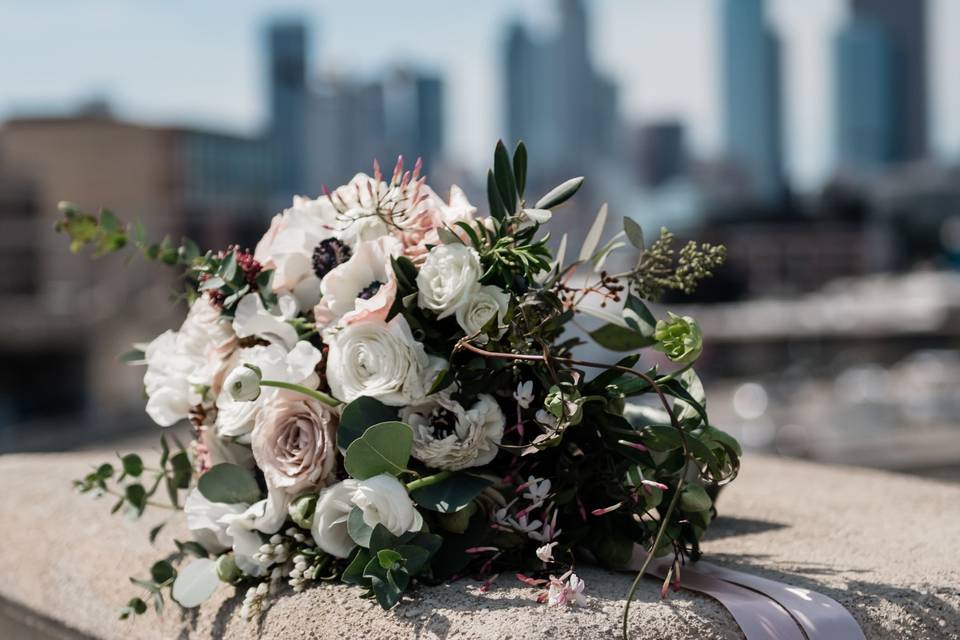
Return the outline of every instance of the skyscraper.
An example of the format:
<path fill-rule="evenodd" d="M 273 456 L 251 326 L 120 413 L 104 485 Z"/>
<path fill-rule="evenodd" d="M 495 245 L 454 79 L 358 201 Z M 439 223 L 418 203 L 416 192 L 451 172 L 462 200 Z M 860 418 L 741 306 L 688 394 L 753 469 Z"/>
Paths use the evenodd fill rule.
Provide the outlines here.
<path fill-rule="evenodd" d="M 306 185 L 307 121 L 307 30 L 305 24 L 299 21 L 273 22 L 268 29 L 270 111 L 270 137 L 274 163 L 275 196 L 286 201 L 291 195 L 303 193 Z"/>
<path fill-rule="evenodd" d="M 505 60 L 507 131 L 511 140 L 524 139 L 530 149 L 536 150 L 538 167 L 547 173 L 560 173 L 576 170 L 592 158 L 611 155 L 618 123 L 616 85 L 599 73 L 590 57 L 587 14 L 583 0 L 558 0 L 560 23 L 558 32 L 543 40 L 535 40 L 522 24 L 514 24 L 507 35 Z"/>
<path fill-rule="evenodd" d="M 766 21 L 763 0 L 723 0 L 721 12 L 722 45 L 723 119 L 725 153 L 747 176 L 755 196 L 768 200 L 777 197 L 783 190 L 781 74 L 779 40 Z"/>
<path fill-rule="evenodd" d="M 892 72 L 894 59 L 891 43 L 882 24 L 869 17 L 855 16 L 837 34 L 833 49 L 834 77 L 835 129 L 838 164 L 842 167 L 868 169 L 881 167 L 895 160 L 896 123 L 894 106 L 895 98 Z"/>
<path fill-rule="evenodd" d="M 926 46 L 926 0 L 851 0 L 852 23 L 859 24 L 870 20 L 871 28 L 882 32 L 887 41 L 885 47 L 889 49 L 886 75 L 890 84 L 893 125 L 888 133 L 892 161 L 912 160 L 925 157 L 928 149 L 928 100 Z M 880 40 L 875 33 L 872 38 Z M 873 43 L 874 50 L 880 47 Z"/>

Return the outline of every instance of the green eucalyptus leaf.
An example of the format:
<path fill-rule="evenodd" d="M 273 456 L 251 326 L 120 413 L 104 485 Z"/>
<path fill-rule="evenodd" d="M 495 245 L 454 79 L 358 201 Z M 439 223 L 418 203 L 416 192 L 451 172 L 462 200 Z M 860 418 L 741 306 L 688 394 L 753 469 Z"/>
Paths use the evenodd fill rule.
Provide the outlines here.
<path fill-rule="evenodd" d="M 634 220 L 631 217 L 625 216 L 623 220 L 623 228 L 626 235 L 631 244 L 635 247 L 642 250 L 645 248 L 644 233 L 643 235 L 642 227 Z"/>
<path fill-rule="evenodd" d="M 404 560 L 404 558 L 398 551 L 391 549 L 382 549 L 376 552 L 377 559 L 381 567 L 386 570 L 390 570 L 399 568 Z"/>
<path fill-rule="evenodd" d="M 170 563 L 165 561 L 158 561 L 152 565 L 150 571 L 153 581 L 158 584 L 162 585 L 176 578 L 177 572 Z"/>
<path fill-rule="evenodd" d="M 190 608 L 199 606 L 209 598 L 220 584 L 220 579 L 217 572 L 216 562 L 208 558 L 197 558 L 190 562 L 186 567 L 182 568 L 174 581 L 171 594 L 174 600 L 183 607 Z"/>
<path fill-rule="evenodd" d="M 362 512 L 359 507 L 354 507 L 348 517 L 347 526 L 348 534 L 355 543 L 362 547 L 366 548 L 370 547 L 370 542 L 374 529 L 364 521 Z"/>
<path fill-rule="evenodd" d="M 341 581 L 347 584 L 360 585 L 366 581 L 363 576 L 364 568 L 372 561 L 372 554 L 366 549 L 358 546 L 350 562 L 341 575 Z"/>
<path fill-rule="evenodd" d="M 135 483 L 126 486 L 124 493 L 126 499 L 133 509 L 137 516 L 141 515 L 145 509 L 147 501 L 147 493 L 145 488 L 139 483 Z"/>
<path fill-rule="evenodd" d="M 197 485 L 200 492 L 207 500 L 218 503 L 237 504 L 251 504 L 261 499 L 261 490 L 252 474 L 246 470 L 236 465 L 228 463 L 220 463 L 201 475 Z"/>
<path fill-rule="evenodd" d="M 409 460 L 413 439 L 413 432 L 409 426 L 400 422 L 393 421 L 376 424 L 366 429 L 361 437 L 351 443 L 346 451 L 344 465 L 350 476 L 356 479 L 362 480 L 385 473 L 396 476 L 405 471 Z"/>
<path fill-rule="evenodd" d="M 437 483 L 417 489 L 411 492 L 411 496 L 418 505 L 427 509 L 444 513 L 452 513 L 464 508 L 478 495 L 485 489 L 492 485 L 492 481 L 486 478 L 464 473 L 455 473 Z"/>
<path fill-rule="evenodd" d="M 614 324 L 608 323 L 589 333 L 590 337 L 598 344 L 607 349 L 615 351 L 632 351 L 652 345 L 656 341 L 649 337 L 645 336 L 633 329 Z"/>
<path fill-rule="evenodd" d="M 138 477 L 142 474 L 144 467 L 142 460 L 138 454 L 128 454 L 121 457 L 121 463 L 125 474 L 132 477 Z"/>
<path fill-rule="evenodd" d="M 337 432 L 338 447 L 345 450 L 352 442 L 361 437 L 368 428 L 376 424 L 387 422 L 396 421 L 398 417 L 398 408 L 388 406 L 376 399 L 371 397 L 361 396 L 345 406 L 341 415 Z"/>
<path fill-rule="evenodd" d="M 430 551 L 422 547 L 413 545 L 401 545 L 396 548 L 397 552 L 402 555 L 405 561 L 404 568 L 413 576 L 417 575 L 427 564 L 432 554 Z"/>

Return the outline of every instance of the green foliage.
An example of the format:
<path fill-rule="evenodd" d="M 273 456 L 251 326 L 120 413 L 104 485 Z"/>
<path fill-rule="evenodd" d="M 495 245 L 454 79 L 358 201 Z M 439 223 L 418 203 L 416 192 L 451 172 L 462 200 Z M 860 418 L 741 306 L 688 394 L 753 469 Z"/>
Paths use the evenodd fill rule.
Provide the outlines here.
<path fill-rule="evenodd" d="M 398 419 L 398 410 L 394 407 L 390 407 L 373 398 L 362 396 L 344 406 L 341 415 L 337 432 L 337 443 L 340 448 L 345 449 L 365 432 L 367 428 L 379 423 L 394 421 Z"/>
<path fill-rule="evenodd" d="M 455 473 L 436 483 L 411 491 L 411 497 L 421 507 L 442 513 L 452 513 L 462 510 L 470 504 L 475 497 L 492 484 L 492 480 L 465 473 Z"/>
<path fill-rule="evenodd" d="M 535 204 L 535 208 L 540 209 L 552 209 L 559 206 L 564 203 L 575 195 L 582 185 L 584 181 L 584 177 L 575 177 L 564 182 L 553 189 L 545 195 Z"/>
<path fill-rule="evenodd" d="M 219 463 L 200 476 L 197 487 L 201 494 L 208 500 L 216 503 L 239 504 L 251 504 L 258 501 L 262 495 L 261 489 L 250 472 L 236 465 L 229 463 Z"/>
<path fill-rule="evenodd" d="M 409 426 L 400 422 L 393 421 L 376 424 L 366 429 L 361 437 L 355 440 L 347 447 L 344 466 L 351 477 L 361 480 L 385 473 L 396 476 L 404 472 L 409 461 L 413 438 L 413 433 Z"/>
<path fill-rule="evenodd" d="M 701 281 L 713 275 L 714 270 L 724 262 L 726 255 L 725 247 L 690 241 L 680 251 L 679 258 L 675 254 L 673 247 L 675 238 L 666 228 L 662 228 L 659 237 L 647 250 L 642 252 L 636 267 L 630 275 L 631 288 L 641 299 L 656 300 L 667 290 L 674 290 L 686 293 L 692 293 Z"/>

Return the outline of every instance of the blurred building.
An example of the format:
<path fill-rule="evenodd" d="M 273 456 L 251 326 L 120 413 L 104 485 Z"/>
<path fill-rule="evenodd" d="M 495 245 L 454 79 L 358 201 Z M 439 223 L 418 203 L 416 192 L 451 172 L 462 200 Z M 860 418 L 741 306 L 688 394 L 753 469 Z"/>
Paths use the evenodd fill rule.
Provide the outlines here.
<path fill-rule="evenodd" d="M 69 199 L 92 213 L 106 206 L 127 221 L 141 220 L 153 237 L 190 235 L 204 247 L 219 247 L 259 236 L 269 219 L 267 200 L 272 182 L 269 150 L 264 142 L 221 133 L 181 128 L 146 127 L 120 122 L 107 116 L 17 119 L 0 126 L 0 251 L 4 313 L 0 319 L 0 452 L 14 432 L 20 446 L 53 439 L 59 447 L 96 431 L 129 429 L 143 423 L 141 373 L 132 374 L 115 360 L 135 342 L 147 340 L 177 323 L 181 313 L 171 301 L 174 277 L 165 267 L 112 256 L 93 261 L 69 253 L 67 238 L 52 232 L 59 200 Z"/>
<path fill-rule="evenodd" d="M 635 162 L 641 184 L 649 188 L 658 188 L 685 175 L 687 171 L 687 161 L 685 128 L 681 122 L 671 120 L 645 124 L 640 127 L 637 136 L 637 148 Z"/>
<path fill-rule="evenodd" d="M 780 196 L 784 190 L 781 62 L 779 39 L 766 20 L 763 0 L 723 0 L 721 12 L 722 86 L 724 149 L 727 156 L 746 176 L 752 195 L 764 200 L 771 200 Z"/>
<path fill-rule="evenodd" d="M 306 186 L 308 137 L 307 126 L 308 93 L 307 88 L 307 60 L 308 38 L 306 26 L 300 21 L 284 21 L 271 24 L 267 32 L 269 66 L 270 139 L 274 158 L 275 184 L 278 198 L 288 199 L 288 195 L 304 192 Z"/>
<path fill-rule="evenodd" d="M 585 5 L 581 0 L 558 0 L 560 26 L 558 31 L 545 39 L 536 39 L 522 23 L 514 23 L 507 34 L 504 68 L 507 130 L 510 142 L 522 139 L 536 155 L 535 169 L 548 180 L 584 169 L 592 160 L 614 156 L 618 146 L 617 134 L 619 125 L 616 85 L 596 69 L 591 58 L 588 36 L 588 18 Z M 537 184 L 539 174 L 530 177 Z"/>
<path fill-rule="evenodd" d="M 850 20 L 841 28 L 834 45 L 834 85 L 838 163 L 842 168 L 874 169 L 894 163 L 925 158 L 928 147 L 928 116 L 926 48 L 926 0 L 903 2 L 895 0 L 853 0 Z"/>
<path fill-rule="evenodd" d="M 285 206 L 293 194 L 318 195 L 324 186 L 334 188 L 347 181 L 358 171 L 370 171 L 374 158 L 391 168 L 399 155 L 405 156 L 410 167 L 420 157 L 428 171 L 437 168 L 442 159 L 444 143 L 444 87 L 441 77 L 412 68 L 397 67 L 380 77 L 367 80 L 348 78 L 334 74 L 314 78 L 309 71 L 309 30 L 303 21 L 287 21 L 271 24 L 268 30 L 268 53 L 270 60 L 271 119 L 270 136 L 276 164 L 275 195 L 279 206 Z"/>

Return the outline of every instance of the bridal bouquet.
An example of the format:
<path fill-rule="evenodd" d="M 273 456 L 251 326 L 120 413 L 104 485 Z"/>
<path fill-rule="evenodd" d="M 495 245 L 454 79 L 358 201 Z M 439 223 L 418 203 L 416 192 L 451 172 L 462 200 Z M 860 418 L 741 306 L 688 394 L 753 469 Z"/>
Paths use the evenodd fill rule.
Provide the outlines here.
<path fill-rule="evenodd" d="M 565 262 L 566 236 L 554 254 L 543 228 L 584 181 L 570 179 L 532 204 L 525 199 L 527 155 L 521 142 L 512 156 L 499 143 L 487 184 L 489 216 L 480 216 L 457 186 L 444 201 L 427 186 L 419 167 L 362 175 L 317 199 L 295 198 L 291 207 L 276 216 L 253 251 L 234 246 L 202 254 L 190 241 L 150 243 L 139 225 L 127 226 L 106 210 L 92 217 L 65 203 L 58 229 L 69 234 L 75 251 L 89 245 L 97 256 L 131 246 L 148 258 L 181 268 L 189 309 L 181 328 L 164 332 L 129 357 L 145 367 L 146 413 L 163 428 L 189 420 L 194 438 L 187 445 L 164 435 L 155 467 L 133 453 L 101 466 L 76 483 L 80 491 L 115 496 L 114 510 L 138 516 L 151 507 L 183 509 L 192 540 L 177 541 L 178 553 L 133 581 L 146 593 L 129 601 L 121 616 L 144 613 L 150 600 L 159 611 L 167 593 L 184 608 L 198 606 L 223 582 L 245 591 L 243 614 L 253 618 L 284 583 L 298 591 L 325 580 L 356 585 L 388 609 L 415 587 L 471 576 L 488 586 L 504 572 L 535 588 L 538 600 L 554 605 L 582 602 L 585 585 L 574 572 L 585 557 L 621 569 L 639 544 L 674 561 L 663 588 L 679 581 L 680 564 L 699 555 L 698 542 L 714 514 L 710 490 L 736 476 L 740 449 L 735 440 L 709 424 L 702 386 L 692 368 L 703 346 L 695 320 L 670 314 L 657 320 L 645 304 L 667 290 L 690 291 L 724 259 L 723 248 L 690 242 L 677 253 L 666 229 L 649 246 L 632 218 L 603 243 L 607 209 L 602 208 L 574 259 Z M 579 360 L 574 353 L 584 337 L 627 355 L 614 364 Z M 612 251 L 630 252 L 630 266 L 615 274 L 603 268 Z M 585 314 L 604 321 L 593 330 L 581 329 Z M 666 370 L 640 362 L 646 348 Z"/>

